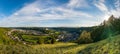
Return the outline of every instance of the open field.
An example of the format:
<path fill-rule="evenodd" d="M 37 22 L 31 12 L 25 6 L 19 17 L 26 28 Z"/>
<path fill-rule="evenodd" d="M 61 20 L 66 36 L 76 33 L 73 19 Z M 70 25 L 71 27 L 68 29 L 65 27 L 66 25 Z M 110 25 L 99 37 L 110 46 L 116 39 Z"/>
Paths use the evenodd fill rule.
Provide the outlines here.
<path fill-rule="evenodd" d="M 120 38 L 119 40 L 120 36 L 120 35 L 116 35 L 118 36 L 111 37 L 104 40 L 100 41 L 96 43 L 94 43 L 90 45 L 83 50 L 78 53 L 85 54 L 91 54 L 89 53 L 94 54 L 120 54 Z"/>
<path fill-rule="evenodd" d="M 55 44 L 49 44 L 35 45 L 31 45 L 27 46 L 25 45 L 18 45 L 20 44 L 14 45 L 0 45 L 0 53 L 7 54 L 74 54 L 78 53 L 78 51 L 83 49 L 88 46 L 88 44 L 84 45 L 78 45 L 74 43 L 57 43 Z"/>
<path fill-rule="evenodd" d="M 9 36 L 6 35 L 6 32 L 10 31 L 10 29 L 2 28 L 0 28 L 0 54 L 120 54 L 120 35 L 115 35 L 117 36 L 110 37 L 104 40 L 99 41 L 94 43 L 86 44 L 81 44 L 66 42 L 57 42 L 54 44 L 43 44 L 45 43 L 41 44 L 37 44 L 33 45 L 25 44 L 17 43 L 17 42 L 12 40 Z M 29 41 L 30 39 L 30 43 L 32 39 L 34 42 L 36 38 L 41 38 L 43 39 L 49 36 L 37 36 L 23 35 L 22 37 L 27 41 Z"/>
<path fill-rule="evenodd" d="M 34 45 L 23 45 L 19 44 L 13 45 L 5 45 L 1 44 L 0 47 L 0 53 L 7 54 L 7 53 L 12 54 L 81 54 L 79 53 L 86 54 L 90 54 L 88 53 L 97 54 L 95 53 L 100 54 L 105 54 L 106 53 L 111 54 L 115 54 L 113 53 L 118 54 L 120 53 L 119 50 L 120 52 L 120 39 L 119 41 L 120 36 L 118 34 L 118 36 L 111 38 L 113 39 L 109 42 L 108 43 L 109 39 L 104 40 L 99 42 L 88 44 L 83 44 L 79 45 L 75 43 L 62 43 L 48 44 Z"/>
<path fill-rule="evenodd" d="M 24 35 L 21 37 L 25 40 L 24 41 L 35 43 L 36 43 L 40 40 L 39 39 L 43 40 L 44 43 L 44 39 L 49 38 L 51 37 L 49 36 L 40 36 L 28 35 Z"/>
<path fill-rule="evenodd" d="M 7 36 L 7 32 L 11 29 L 5 28 L 0 28 L 0 44 L 14 44 L 15 42 Z"/>

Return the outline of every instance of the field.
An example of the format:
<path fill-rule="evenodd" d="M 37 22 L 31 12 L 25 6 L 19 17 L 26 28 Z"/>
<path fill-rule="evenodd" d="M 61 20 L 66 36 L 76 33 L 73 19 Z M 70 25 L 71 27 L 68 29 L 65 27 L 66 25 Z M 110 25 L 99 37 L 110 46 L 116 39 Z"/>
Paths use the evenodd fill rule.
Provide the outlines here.
<path fill-rule="evenodd" d="M 25 40 L 24 41 L 35 43 L 36 43 L 40 40 L 39 39 L 44 41 L 46 38 L 49 38 L 49 36 L 40 36 L 28 35 L 24 35 L 21 37 Z"/>
<path fill-rule="evenodd" d="M 20 44 L 14 45 L 0 45 L 0 53 L 7 54 L 74 54 L 79 53 L 77 52 L 83 49 L 89 45 L 85 44 L 87 45 L 78 45 L 74 43 L 57 43 L 55 44 L 49 44 L 35 45 L 28 45 L 30 46 L 26 45 L 18 45 Z"/>
<path fill-rule="evenodd" d="M 120 54 L 120 38 L 119 40 L 120 36 L 120 35 L 116 35 L 118 36 L 108 38 L 108 39 L 100 41 L 96 43 L 89 45 L 88 47 L 78 53 L 82 53 L 85 54 L 83 53 L 87 54 L 91 54 L 89 53 L 94 54 Z"/>
<path fill-rule="evenodd" d="M 0 29 L 0 54 L 74 54 L 78 53 L 78 51 L 83 49 L 90 44 L 80 45 L 79 45 L 75 43 L 61 43 L 63 42 L 60 43 L 58 42 L 54 44 L 44 44 L 30 45 L 26 45 L 14 42 L 14 41 L 7 36 L 5 32 L 7 32 L 11 29 L 1 28 Z M 32 40 L 35 41 L 34 39 L 39 38 L 45 38 L 48 36 L 43 36 L 39 37 L 37 36 L 23 35 L 22 37 L 27 41 L 31 40 L 30 41 Z"/>
<path fill-rule="evenodd" d="M 45 43 L 41 44 L 36 44 L 32 45 L 28 44 L 25 45 L 25 44 L 18 43 L 14 41 L 7 36 L 5 32 L 9 31 L 11 29 L 1 28 L 0 29 L 0 54 L 120 54 L 120 35 L 115 35 L 117 36 L 110 37 L 106 39 L 95 43 L 85 44 L 81 44 L 66 42 L 57 42 L 54 44 L 43 44 Z M 34 39 L 39 38 L 45 39 L 43 38 L 49 37 L 47 36 L 37 36 L 25 35 L 21 36 L 26 40 L 24 41 L 29 41 L 31 42 L 34 41 L 32 42 L 36 41 L 34 42 L 38 41 Z"/>
<path fill-rule="evenodd" d="M 6 33 L 11 29 L 5 28 L 0 28 L 0 44 L 14 44 L 15 42 L 7 36 L 7 34 Z"/>
<path fill-rule="evenodd" d="M 119 41 L 120 36 L 117 36 L 115 37 L 109 42 L 108 43 L 109 39 L 104 40 L 96 43 L 87 44 L 83 44 L 79 45 L 75 43 L 61 43 L 51 44 L 47 44 L 33 45 L 23 45 L 19 44 L 13 45 L 2 45 L 1 43 L 0 49 L 0 53 L 6 54 L 10 53 L 8 54 L 91 54 L 89 53 L 96 54 L 119 54 L 120 52 L 119 53 L 120 49 L 120 39 Z"/>

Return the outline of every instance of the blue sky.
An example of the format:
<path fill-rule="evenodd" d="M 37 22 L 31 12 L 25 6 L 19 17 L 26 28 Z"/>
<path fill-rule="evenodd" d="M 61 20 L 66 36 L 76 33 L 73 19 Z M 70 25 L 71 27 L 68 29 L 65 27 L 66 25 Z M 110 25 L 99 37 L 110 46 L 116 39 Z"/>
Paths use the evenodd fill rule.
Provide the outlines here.
<path fill-rule="evenodd" d="M 111 15 L 114 15 L 116 17 L 120 17 L 120 13 L 119 15 L 120 9 L 120 0 L 19 0 L 21 1 L 15 0 L 0 0 L 0 27 L 24 27 L 29 26 L 36 27 L 34 26 L 39 27 L 77 27 L 90 26 L 99 25 L 103 20 L 107 20 Z"/>

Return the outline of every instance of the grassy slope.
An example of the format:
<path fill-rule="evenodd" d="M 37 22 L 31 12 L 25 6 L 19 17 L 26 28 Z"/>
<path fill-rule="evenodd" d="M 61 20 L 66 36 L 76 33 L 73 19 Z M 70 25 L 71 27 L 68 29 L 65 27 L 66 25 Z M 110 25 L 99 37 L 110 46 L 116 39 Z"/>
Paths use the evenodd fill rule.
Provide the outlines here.
<path fill-rule="evenodd" d="M 95 43 L 90 44 L 86 44 L 80 45 L 73 43 L 63 43 L 49 44 L 35 45 L 28 45 L 30 46 L 22 45 L 2 45 L 2 47 L 0 49 L 3 49 L 1 50 L 0 50 L 2 53 L 6 53 L 7 54 L 7 53 L 12 54 L 13 53 L 17 54 L 18 52 L 24 54 L 28 53 L 29 54 L 75 54 L 79 53 L 80 54 L 80 53 L 85 54 L 119 54 L 120 48 L 120 43 L 119 45 L 120 39 L 119 41 L 120 36 L 115 36 L 117 37 L 113 37 L 112 40 L 108 39 Z"/>
<path fill-rule="evenodd" d="M 33 46 L 36 50 L 37 48 L 39 53 L 50 54 L 74 54 L 78 53 L 78 51 L 83 49 L 89 45 L 85 44 L 87 45 L 80 45 L 73 43 L 59 43 L 55 44 L 48 44 L 46 45 L 42 44 L 44 45 Z"/>
<path fill-rule="evenodd" d="M 11 43 L 13 42 L 9 37 L 5 35 L 5 31 L 6 33 L 9 29 L 0 28 L 0 54 L 9 54 L 7 53 L 12 54 L 78 54 L 76 53 L 81 54 L 120 54 L 120 35 L 110 38 L 107 39 L 96 43 L 88 44 L 79 45 L 74 43 L 62 43 L 50 44 L 34 45 L 24 45 L 20 44 L 12 45 L 5 45 L 5 43 Z"/>
<path fill-rule="evenodd" d="M 16 44 L 12 44 L 14 43 L 16 43 L 5 34 L 9 31 L 10 31 L 10 29 L 4 28 L 0 28 L 0 54 L 59 54 L 68 53 L 66 54 L 70 53 L 74 54 L 78 52 L 78 51 L 83 49 L 87 46 L 89 45 L 78 45 L 74 43 L 63 43 L 49 44 L 35 45 L 28 45 L 18 44 L 20 43 Z M 28 38 L 26 36 L 23 38 Z"/>
<path fill-rule="evenodd" d="M 6 34 L 10 29 L 4 28 L 0 28 L 0 44 L 13 44 L 15 42 L 9 38 Z"/>
<path fill-rule="evenodd" d="M 14 45 L 0 45 L 0 54 L 9 54 L 7 53 L 12 54 L 76 54 L 78 51 L 83 49 L 87 46 L 89 45 L 78 45 L 74 43 L 57 43 L 55 44 L 49 44 L 35 45 L 28 45 L 30 46 L 26 45 L 18 45 L 20 44 Z"/>
<path fill-rule="evenodd" d="M 83 50 L 78 52 L 80 53 L 78 54 L 120 54 L 120 35 L 118 35 L 113 37 L 112 37 L 102 41 L 95 43 L 92 44 Z"/>

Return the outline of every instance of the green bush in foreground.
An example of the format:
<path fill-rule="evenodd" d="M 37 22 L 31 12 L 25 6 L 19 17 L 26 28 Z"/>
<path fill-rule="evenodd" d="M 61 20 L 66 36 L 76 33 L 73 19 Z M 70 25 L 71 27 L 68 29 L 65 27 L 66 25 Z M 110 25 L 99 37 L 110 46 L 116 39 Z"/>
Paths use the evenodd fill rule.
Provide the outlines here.
<path fill-rule="evenodd" d="M 83 31 L 78 39 L 78 41 L 76 41 L 80 44 L 83 44 L 92 43 L 93 39 L 92 41 L 90 32 L 84 31 Z"/>

